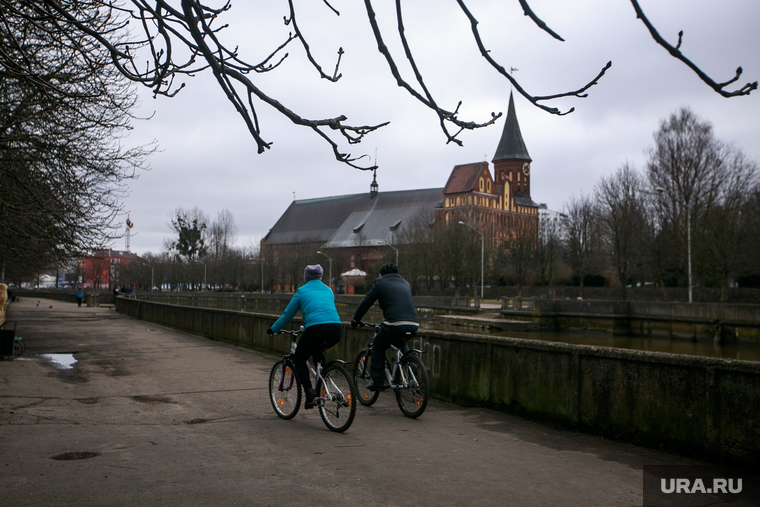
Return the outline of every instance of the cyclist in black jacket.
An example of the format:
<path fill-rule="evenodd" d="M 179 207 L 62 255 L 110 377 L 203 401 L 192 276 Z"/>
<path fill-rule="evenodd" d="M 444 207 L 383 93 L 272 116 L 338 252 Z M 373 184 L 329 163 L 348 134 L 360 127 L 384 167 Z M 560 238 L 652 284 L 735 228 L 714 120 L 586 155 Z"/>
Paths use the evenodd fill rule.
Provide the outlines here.
<path fill-rule="evenodd" d="M 403 353 L 407 354 L 409 349 L 406 343 L 409 339 L 416 335 L 418 328 L 418 319 L 413 300 L 410 284 L 398 274 L 398 267 L 393 263 L 386 263 L 380 269 L 380 276 L 376 279 L 372 288 L 359 305 L 351 322 L 352 327 L 358 327 L 362 318 L 373 304 L 378 300 L 385 319 L 373 342 L 370 372 L 372 383 L 366 387 L 372 391 L 384 390 L 384 360 L 386 351 L 393 345 L 402 349 Z"/>

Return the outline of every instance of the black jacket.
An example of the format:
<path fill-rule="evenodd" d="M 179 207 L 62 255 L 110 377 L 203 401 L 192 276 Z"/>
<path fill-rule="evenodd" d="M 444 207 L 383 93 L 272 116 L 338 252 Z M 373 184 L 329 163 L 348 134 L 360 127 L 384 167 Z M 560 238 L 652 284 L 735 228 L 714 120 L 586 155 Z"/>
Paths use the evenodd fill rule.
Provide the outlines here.
<path fill-rule="evenodd" d="M 409 321 L 418 322 L 417 316 L 409 283 L 396 273 L 388 273 L 375 280 L 373 287 L 361 302 L 355 313 L 353 320 L 358 322 L 375 302 L 379 300 L 379 305 L 383 312 L 385 320 L 389 322 Z"/>

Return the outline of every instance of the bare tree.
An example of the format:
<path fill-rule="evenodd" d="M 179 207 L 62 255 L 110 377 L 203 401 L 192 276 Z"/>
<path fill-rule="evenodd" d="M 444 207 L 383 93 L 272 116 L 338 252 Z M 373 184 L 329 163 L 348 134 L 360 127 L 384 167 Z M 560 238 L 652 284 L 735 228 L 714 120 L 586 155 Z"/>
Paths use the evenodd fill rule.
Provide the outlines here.
<path fill-rule="evenodd" d="M 218 285 L 224 287 L 226 283 L 231 282 L 231 273 L 234 263 L 230 262 L 235 252 L 233 248 L 237 238 L 237 227 L 232 214 L 227 208 L 218 213 L 217 218 L 209 227 L 209 251 L 210 255 L 212 279 Z"/>
<path fill-rule="evenodd" d="M 51 36 L 61 38 L 68 35 L 102 47 L 110 56 L 113 67 L 129 79 L 152 89 L 155 95 L 173 96 L 186 85 L 180 79 L 206 71 L 213 74 L 223 92 L 241 116 L 262 154 L 272 144 L 264 139 L 258 113 L 260 106 L 271 107 L 295 124 L 312 130 L 329 144 L 337 159 L 355 167 L 357 158 L 341 151 L 339 143 L 350 145 L 360 142 L 364 136 L 386 124 L 349 125 L 345 115 L 340 114 L 321 119 L 309 119 L 278 100 L 257 84 L 257 75 L 276 70 L 288 56 L 287 48 L 299 43 L 307 59 L 320 78 L 333 82 L 341 78 L 340 61 L 345 49 L 338 48 L 334 71 L 326 71 L 313 52 L 301 25 L 294 2 L 289 1 L 284 9 L 284 22 L 292 31 L 263 51 L 267 56 L 253 64 L 242 58 L 243 49 L 229 47 L 222 41 L 223 17 L 232 7 L 229 2 L 216 9 L 197 0 L 167 1 L 128 0 L 117 5 L 108 0 L 64 0 L 22 1 L 0 0 L 3 18 L 12 22 L 48 22 Z M 446 108 L 441 105 L 425 81 L 424 75 L 407 38 L 401 1 L 395 2 L 396 27 L 383 29 L 371 0 L 363 1 L 371 32 L 396 84 L 435 114 L 448 142 L 462 143 L 457 137 L 460 132 L 492 124 L 501 114 L 492 114 L 490 119 L 472 121 L 460 119 L 459 108 Z M 456 0 L 462 15 L 471 27 L 472 41 L 489 67 L 537 107 L 554 114 L 567 114 L 543 103 L 562 97 L 585 97 L 588 89 L 597 84 L 611 65 L 610 61 L 585 84 L 574 90 L 543 96 L 530 94 L 507 70 L 509 66 L 496 61 L 485 44 L 476 18 L 465 0 Z M 746 95 L 757 88 L 757 82 L 749 83 L 731 92 L 725 89 L 739 80 L 741 68 L 737 69 L 735 77 L 724 82 L 713 80 L 681 52 L 682 31 L 675 46 L 661 36 L 642 10 L 637 0 L 631 0 L 636 13 L 656 43 L 686 65 L 714 90 L 726 97 Z M 414 80 L 405 80 L 399 69 L 399 59 L 385 41 L 395 37 L 413 73 Z M 542 21 L 525 0 L 519 0 L 524 12 L 539 28 L 558 41 L 565 40 Z M 43 82 L 48 69 L 16 65 L 20 75 L 33 82 Z M 324 0 L 325 8 L 340 14 L 328 1 Z M 103 18 L 108 22 L 104 25 L 98 21 Z M 5 57 L 14 65 L 15 59 Z"/>
<path fill-rule="evenodd" d="M 644 196 L 642 192 L 644 185 L 643 179 L 630 164 L 626 163 L 611 176 L 600 180 L 595 189 L 595 199 L 598 204 L 600 232 L 606 247 L 606 254 L 615 270 L 622 287 L 623 300 L 627 299 L 627 288 L 633 268 L 642 264 L 641 254 L 642 228 L 644 217 Z"/>
<path fill-rule="evenodd" d="M 435 251 L 436 233 L 434 228 L 435 222 L 433 210 L 424 210 L 413 216 L 396 237 L 397 248 L 403 248 L 397 244 L 402 244 L 405 251 L 403 273 L 412 286 L 412 290 L 416 294 L 423 288 L 428 293 L 435 284 L 439 274 L 439 267 L 440 255 L 431 254 Z"/>
<path fill-rule="evenodd" d="M 681 243 L 687 247 L 681 249 L 685 257 L 685 269 L 689 293 L 689 301 L 692 302 L 692 263 L 698 258 L 701 269 L 704 258 L 693 256 L 693 252 L 704 247 L 693 243 L 701 237 L 694 233 L 694 229 L 701 229 L 706 212 L 711 209 L 719 198 L 725 175 L 724 146 L 714 137 L 711 124 L 701 120 L 688 108 L 682 108 L 660 124 L 659 130 L 654 134 L 655 146 L 651 149 L 647 169 L 647 176 L 651 187 L 658 193 L 664 220 L 670 222 Z"/>
<path fill-rule="evenodd" d="M 728 147 L 725 151 L 721 183 L 716 203 L 706 211 L 705 221 L 703 230 L 706 237 L 703 243 L 706 248 L 707 259 L 714 268 L 716 276 L 722 289 L 721 298 L 724 303 L 728 301 L 727 289 L 730 280 L 739 273 L 744 257 L 744 252 L 751 248 L 749 239 L 751 235 L 751 215 L 746 214 L 749 209 L 747 205 L 753 195 L 747 190 L 756 186 L 758 173 L 757 164 L 746 157 L 741 151 Z"/>
<path fill-rule="evenodd" d="M 534 220 L 531 220 L 526 217 L 518 217 L 511 235 L 509 245 L 509 249 L 501 256 L 506 267 L 506 272 L 516 283 L 518 287 L 518 297 L 522 297 L 522 288 L 528 284 L 532 276 L 532 270 L 534 266 L 534 256 L 537 244 L 537 225 Z"/>
<path fill-rule="evenodd" d="M 206 214 L 197 207 L 189 210 L 180 207 L 170 214 L 170 226 L 177 235 L 176 239 L 169 242 L 170 247 L 177 255 L 182 257 L 189 262 L 195 262 L 206 254 L 208 249 L 207 245 L 208 237 L 207 229 L 208 225 L 208 218 Z"/>
<path fill-rule="evenodd" d="M 131 110 L 137 100 L 135 90 L 113 65 L 110 53 L 104 45 L 84 32 L 62 30 L 59 19 L 38 15 L 36 2 L 3 2 L 0 7 L 0 256 L 22 266 L 56 264 L 81 252 L 99 250 L 118 235 L 116 219 L 121 211 L 121 200 L 126 190 L 125 184 L 145 163 L 150 147 L 124 148 L 122 139 L 131 127 Z M 118 44 L 122 38 L 108 14 L 83 3 L 69 5 L 71 15 L 86 18 L 106 44 Z"/>
<path fill-rule="evenodd" d="M 539 220 L 538 230 L 533 257 L 533 269 L 539 281 L 544 288 L 545 296 L 548 297 L 548 287 L 552 282 L 556 274 L 560 260 L 562 245 L 562 227 L 564 226 L 562 222 L 549 219 Z"/>
<path fill-rule="evenodd" d="M 597 214 L 594 204 L 590 197 L 581 193 L 578 197 L 572 196 L 566 205 L 567 225 L 566 232 L 567 250 L 574 274 L 579 277 L 581 297 L 584 297 L 585 278 L 590 274 L 596 266 L 599 244 Z"/>

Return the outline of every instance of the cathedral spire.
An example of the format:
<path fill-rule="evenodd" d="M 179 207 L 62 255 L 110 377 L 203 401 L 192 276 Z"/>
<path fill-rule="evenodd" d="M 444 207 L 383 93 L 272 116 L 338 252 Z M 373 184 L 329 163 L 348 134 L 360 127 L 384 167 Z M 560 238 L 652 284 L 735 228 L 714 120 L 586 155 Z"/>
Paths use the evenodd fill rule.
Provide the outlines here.
<path fill-rule="evenodd" d="M 529 155 L 521 134 L 520 128 L 516 116 L 514 102 L 512 93 L 510 91 L 510 96 L 507 116 L 501 138 L 492 162 L 509 159 L 516 159 L 530 161 L 532 160 Z"/>
<path fill-rule="evenodd" d="M 377 168 L 374 169 L 373 182 L 371 183 L 370 190 L 370 194 L 372 198 L 376 197 L 378 192 L 378 186 L 379 188 L 376 178 L 376 170 Z"/>

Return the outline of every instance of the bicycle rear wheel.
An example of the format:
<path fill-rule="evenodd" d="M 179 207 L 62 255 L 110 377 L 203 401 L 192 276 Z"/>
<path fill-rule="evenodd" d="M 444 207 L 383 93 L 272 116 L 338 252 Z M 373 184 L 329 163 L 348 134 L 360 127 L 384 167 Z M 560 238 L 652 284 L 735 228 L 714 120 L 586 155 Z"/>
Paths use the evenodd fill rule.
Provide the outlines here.
<path fill-rule="evenodd" d="M 398 405 L 404 415 L 411 418 L 416 418 L 420 416 L 426 408 L 429 397 L 429 378 L 425 367 L 421 360 L 415 356 L 408 355 L 400 360 L 400 367 L 405 377 L 404 386 L 395 390 L 396 397 Z"/>
<path fill-rule="evenodd" d="M 365 348 L 357 357 L 354 363 L 353 374 L 353 381 L 356 388 L 357 398 L 362 405 L 366 406 L 370 406 L 375 403 L 379 395 L 379 391 L 370 391 L 366 386 L 372 382 L 370 372 L 371 355 L 369 351 Z"/>
<path fill-rule="evenodd" d="M 319 405 L 320 414 L 324 423 L 332 432 L 343 432 L 350 427 L 354 419 L 356 411 L 356 390 L 346 370 L 341 366 L 334 364 L 323 371 L 324 382 L 319 389 L 319 396 L 325 398 Z"/>
<path fill-rule="evenodd" d="M 270 374 L 269 387 L 269 391 L 270 401 L 277 415 L 286 420 L 291 419 L 296 415 L 300 407 L 301 399 L 301 387 L 296 375 L 293 363 L 289 361 L 279 360 L 273 367 Z"/>

